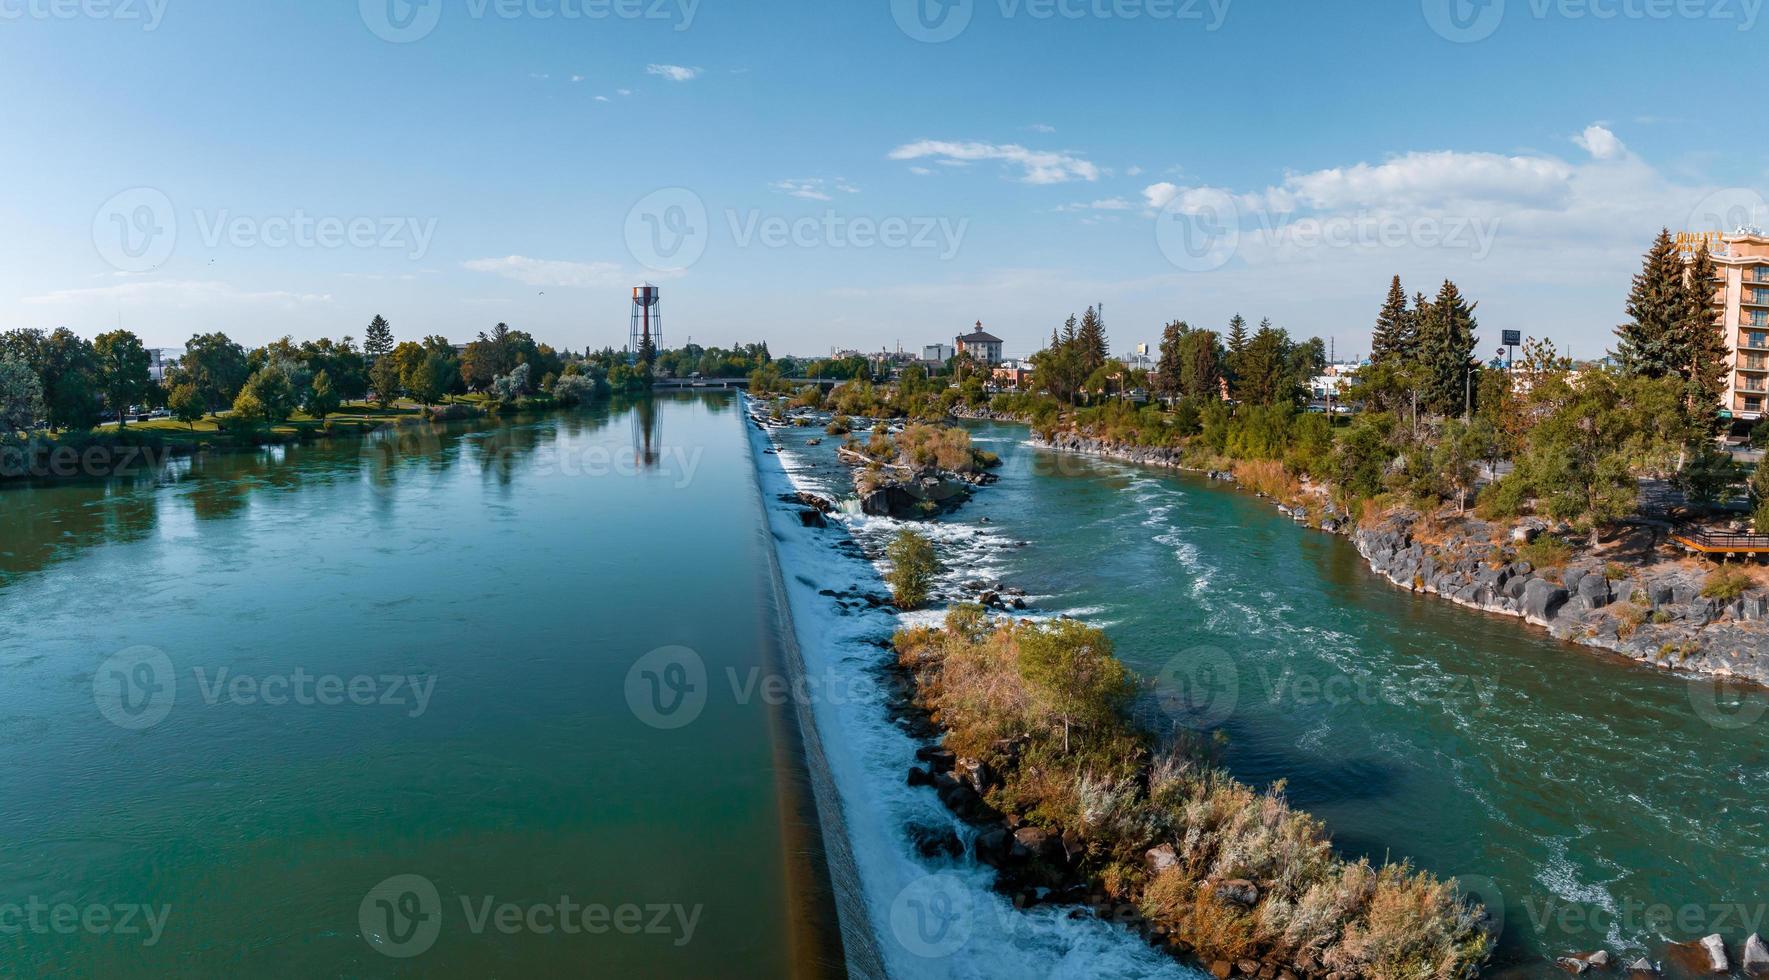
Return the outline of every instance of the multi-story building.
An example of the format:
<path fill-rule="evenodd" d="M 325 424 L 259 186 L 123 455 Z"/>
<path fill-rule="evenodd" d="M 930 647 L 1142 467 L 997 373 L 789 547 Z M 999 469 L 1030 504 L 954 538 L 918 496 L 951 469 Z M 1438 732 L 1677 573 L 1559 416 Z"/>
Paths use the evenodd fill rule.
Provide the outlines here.
<path fill-rule="evenodd" d="M 979 320 L 973 333 L 956 338 L 956 346 L 959 353 L 967 353 L 978 362 L 991 367 L 1003 361 L 1003 340 L 984 331 Z"/>
<path fill-rule="evenodd" d="M 953 346 L 943 344 L 925 345 L 920 359 L 926 365 L 943 367 L 956 355 Z"/>
<path fill-rule="evenodd" d="M 1712 249 L 1719 271 L 1714 302 L 1731 356 L 1723 407 L 1735 419 L 1754 422 L 1764 417 L 1769 398 L 1769 237 L 1757 230 L 1742 230 L 1736 234 L 1722 235 Z"/>

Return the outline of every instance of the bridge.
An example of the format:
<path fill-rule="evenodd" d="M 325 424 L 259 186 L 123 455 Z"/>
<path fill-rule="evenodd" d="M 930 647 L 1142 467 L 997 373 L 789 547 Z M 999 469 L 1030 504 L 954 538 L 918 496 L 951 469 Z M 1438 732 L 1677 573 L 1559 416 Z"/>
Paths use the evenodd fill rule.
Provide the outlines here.
<path fill-rule="evenodd" d="M 653 383 L 653 391 L 715 390 L 747 389 L 750 383 L 748 377 L 735 377 L 733 378 L 679 378 L 658 380 Z M 794 388 L 815 385 L 825 390 L 830 390 L 846 381 L 842 379 L 817 378 L 819 379 L 783 379 L 782 383 Z"/>

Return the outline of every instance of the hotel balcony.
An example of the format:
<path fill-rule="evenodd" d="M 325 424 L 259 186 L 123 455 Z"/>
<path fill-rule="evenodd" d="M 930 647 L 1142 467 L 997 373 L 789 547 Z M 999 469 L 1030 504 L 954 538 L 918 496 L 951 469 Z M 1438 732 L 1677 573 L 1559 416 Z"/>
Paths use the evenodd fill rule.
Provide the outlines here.
<path fill-rule="evenodd" d="M 1740 358 L 1736 366 L 1736 370 L 1757 373 L 1769 373 L 1769 359 L 1761 358 Z"/>
<path fill-rule="evenodd" d="M 1769 308 L 1769 291 L 1758 292 L 1748 291 L 1742 294 L 1740 302 L 1742 306 Z"/>

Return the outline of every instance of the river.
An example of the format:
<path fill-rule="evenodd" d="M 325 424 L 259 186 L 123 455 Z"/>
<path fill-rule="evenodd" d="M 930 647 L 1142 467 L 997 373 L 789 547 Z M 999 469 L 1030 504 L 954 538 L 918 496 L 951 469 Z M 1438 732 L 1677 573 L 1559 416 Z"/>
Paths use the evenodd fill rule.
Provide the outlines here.
<path fill-rule="evenodd" d="M 829 904 L 791 912 L 803 808 L 782 796 L 797 738 L 783 756 L 768 704 L 729 694 L 725 680 L 769 672 L 777 634 L 754 474 L 735 401 L 726 395 L 402 431 L 398 443 L 342 441 L 185 461 L 140 478 L 0 491 L 0 973 L 11 975 L 357 976 L 640 975 L 784 976 L 818 939 L 795 939 L 795 925 L 816 925 Z M 701 697 L 691 718 L 657 714 L 643 658 L 661 648 L 690 650 L 720 696 Z"/>
<path fill-rule="evenodd" d="M 1261 787 L 1283 779 L 1292 802 L 1324 820 L 1340 852 L 1379 861 L 1390 856 L 1460 881 L 1504 920 L 1493 973 L 1542 976 L 1551 957 L 1596 949 L 1662 960 L 1668 943 L 1720 932 L 1734 951 L 1747 934 L 1769 925 L 1769 698 L 1668 675 L 1552 639 L 1515 619 L 1489 616 L 1396 589 L 1370 572 L 1347 539 L 1298 527 L 1253 495 L 1190 475 L 1059 454 L 1031 445 L 1024 426 L 971 423 L 976 444 L 1003 456 L 1002 481 L 930 529 L 948 562 L 941 599 L 972 598 L 971 580 L 999 581 L 1032 594 L 1031 615 L 1074 615 L 1106 628 L 1125 661 L 1159 684 L 1150 721 L 1226 733 L 1225 764 L 1237 777 Z M 818 429 L 773 429 L 793 478 L 805 488 L 851 496 L 846 476 Z M 852 514 L 845 521 L 870 551 L 881 547 L 896 523 Z"/>

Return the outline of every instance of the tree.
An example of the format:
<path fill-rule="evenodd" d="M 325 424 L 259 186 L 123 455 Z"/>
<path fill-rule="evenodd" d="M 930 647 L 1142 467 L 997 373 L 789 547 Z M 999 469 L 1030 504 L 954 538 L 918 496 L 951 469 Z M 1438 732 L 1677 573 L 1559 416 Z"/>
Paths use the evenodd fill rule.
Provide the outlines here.
<path fill-rule="evenodd" d="M 1064 752 L 1070 751 L 1072 729 L 1079 727 L 1084 731 L 1106 727 L 1116 720 L 1135 693 L 1136 683 L 1128 668 L 1114 656 L 1113 645 L 1103 631 L 1072 620 L 1060 620 L 1052 624 L 1029 627 L 1017 634 L 1019 670 L 1036 702 L 1062 723 Z"/>
<path fill-rule="evenodd" d="M 1718 428 L 1718 413 L 1726 386 L 1729 352 L 1724 330 L 1715 309 L 1716 282 L 1720 271 L 1705 243 L 1688 265 L 1682 293 L 1682 307 L 1673 341 L 1672 359 L 1684 381 L 1686 410 L 1692 422 L 1707 434 Z"/>
<path fill-rule="evenodd" d="M 177 383 L 188 383 L 195 388 L 211 412 L 217 412 L 223 407 L 231 404 L 250 375 L 251 370 L 246 350 L 222 333 L 192 335 L 175 373 Z"/>
<path fill-rule="evenodd" d="M 887 557 L 892 565 L 886 579 L 892 587 L 894 600 L 898 607 L 906 611 L 919 608 L 926 602 L 933 580 L 940 572 L 941 564 L 930 540 L 912 529 L 903 527 L 887 547 Z"/>
<path fill-rule="evenodd" d="M 1683 493 L 1687 504 L 1696 511 L 1708 511 L 1724 501 L 1743 477 L 1742 469 L 1729 453 L 1719 448 L 1712 439 L 1700 438 L 1693 443 L 1693 450 L 1682 469 L 1677 473 L 1676 484 Z"/>
<path fill-rule="evenodd" d="M 1168 323 L 1163 330 L 1159 358 L 1154 381 L 1154 391 L 1161 397 L 1171 399 L 1177 398 L 1184 392 L 1182 345 L 1191 331 L 1190 325 L 1180 319 Z"/>
<path fill-rule="evenodd" d="M 1248 343 L 1247 323 L 1244 317 L 1237 313 L 1231 319 L 1227 339 L 1227 346 L 1231 355 L 1237 356 L 1244 352 Z"/>
<path fill-rule="evenodd" d="M 265 424 L 276 425 L 287 421 L 299 404 L 298 391 L 285 361 L 277 361 L 262 367 L 244 385 L 233 406 L 233 415 L 248 424 Z"/>
<path fill-rule="evenodd" d="M 370 379 L 377 404 L 384 410 L 399 396 L 401 389 L 401 365 L 396 358 L 389 354 L 381 357 L 374 361 L 369 370 Z"/>
<path fill-rule="evenodd" d="M 1416 352 L 1416 326 L 1400 278 L 1397 274 L 1392 281 L 1388 295 L 1379 315 L 1372 337 L 1371 360 L 1374 364 L 1406 360 Z"/>
<path fill-rule="evenodd" d="M 1109 345 L 1103 326 L 1103 322 L 1094 308 L 1090 307 L 1085 311 L 1076 335 L 1077 352 L 1080 366 L 1079 373 L 1084 378 L 1092 374 L 1105 364 L 1109 357 Z"/>
<path fill-rule="evenodd" d="M 1420 392 L 1422 402 L 1429 411 L 1444 415 L 1460 414 L 1471 398 L 1472 373 L 1477 366 L 1473 356 L 1477 323 L 1474 314 L 1477 304 L 1468 304 L 1453 281 L 1445 280 L 1436 299 L 1422 310 L 1418 322 L 1417 350 L 1423 374 Z"/>
<path fill-rule="evenodd" d="M 447 395 L 459 376 L 457 368 L 453 360 L 438 351 L 432 350 L 425 354 L 401 379 L 407 391 L 426 408 L 439 402 Z"/>
<path fill-rule="evenodd" d="M 322 421 L 329 415 L 334 413 L 339 409 L 342 399 L 328 371 L 321 370 L 314 376 L 306 398 L 306 412 L 315 419 Z"/>
<path fill-rule="evenodd" d="M 203 419 L 208 412 L 208 403 L 196 385 L 187 382 L 173 387 L 168 397 L 168 406 L 174 418 L 185 423 L 194 431 L 195 423 Z"/>
<path fill-rule="evenodd" d="M 43 388 L 39 379 L 29 366 L 18 360 L 0 359 L 0 445 L 16 437 L 24 436 L 34 429 L 44 412 Z"/>
<path fill-rule="evenodd" d="M 1269 405 L 1294 402 L 1298 395 L 1292 372 L 1292 354 L 1291 343 L 1286 333 L 1269 325 L 1269 321 L 1264 323 L 1236 360 L 1238 387 L 1235 392 L 1238 400 L 1251 405 Z"/>
<path fill-rule="evenodd" d="M 92 344 L 63 327 L 57 329 L 45 339 L 42 349 L 44 360 L 38 372 L 43 386 L 49 429 L 88 431 L 98 422 L 100 382 L 97 355 Z"/>
<path fill-rule="evenodd" d="M 1216 334 L 1210 330 L 1193 331 L 1182 340 L 1180 354 L 1181 387 L 1185 397 L 1201 400 L 1219 400 L 1223 375 L 1221 348 Z"/>
<path fill-rule="evenodd" d="M 364 354 L 371 364 L 392 353 L 396 346 L 389 322 L 383 317 L 377 314 L 367 328 L 364 341 Z"/>
<path fill-rule="evenodd" d="M 126 427 L 126 416 L 130 407 L 147 399 L 152 387 L 150 372 L 151 358 L 137 336 L 128 331 L 118 330 L 101 334 L 93 340 L 93 349 L 97 360 L 99 384 L 109 407 L 118 417 L 119 429 Z"/>
<path fill-rule="evenodd" d="M 1465 513 L 1467 500 L 1474 487 L 1478 474 L 1478 464 L 1491 458 L 1497 441 L 1497 434 L 1490 424 L 1481 418 L 1468 422 L 1452 419 L 1447 421 L 1435 447 L 1434 464 L 1443 479 L 1454 492 L 1458 513 Z"/>
<path fill-rule="evenodd" d="M 1678 371 L 1677 338 L 1688 310 L 1684 280 L 1685 269 L 1669 230 L 1663 228 L 1644 257 L 1642 271 L 1634 277 L 1627 305 L 1630 321 L 1615 330 L 1619 340 L 1616 352 L 1625 372 L 1652 378 L 1662 377 Z"/>

